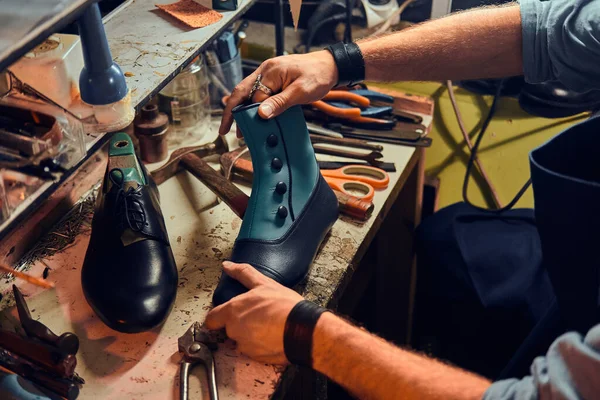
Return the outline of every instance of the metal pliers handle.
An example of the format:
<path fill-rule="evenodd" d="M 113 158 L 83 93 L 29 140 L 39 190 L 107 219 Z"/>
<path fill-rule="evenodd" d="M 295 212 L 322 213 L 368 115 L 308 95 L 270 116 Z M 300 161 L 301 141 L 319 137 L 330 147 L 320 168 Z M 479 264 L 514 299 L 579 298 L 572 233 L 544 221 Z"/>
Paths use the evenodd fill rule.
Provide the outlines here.
<path fill-rule="evenodd" d="M 178 341 L 179 352 L 183 353 L 183 358 L 180 369 L 180 400 L 189 400 L 189 376 L 193 368 L 198 364 L 202 364 L 206 367 L 210 397 L 211 400 L 218 400 L 218 394 L 216 378 L 216 370 L 211 345 L 205 341 L 202 335 L 202 329 L 199 323 L 195 322 Z"/>

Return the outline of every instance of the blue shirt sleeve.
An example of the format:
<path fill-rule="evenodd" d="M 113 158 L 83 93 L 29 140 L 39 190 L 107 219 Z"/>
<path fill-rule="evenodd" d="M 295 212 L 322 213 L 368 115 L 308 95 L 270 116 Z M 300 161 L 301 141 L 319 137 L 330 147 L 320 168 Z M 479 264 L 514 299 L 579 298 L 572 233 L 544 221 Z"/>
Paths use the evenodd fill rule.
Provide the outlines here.
<path fill-rule="evenodd" d="M 600 89 L 600 0 L 520 0 L 523 43 L 523 65 L 525 80 L 531 83 L 538 83 L 546 81 L 559 81 L 572 90 L 579 92 L 584 92 L 593 89 Z"/>
<path fill-rule="evenodd" d="M 493 383 L 484 395 L 484 400 L 566 400 L 597 399 L 600 395 L 600 324 L 589 331 L 585 338 L 576 333 L 568 333 L 560 337 L 552 344 L 545 357 L 539 357 L 535 359 L 531 367 L 531 375 L 520 380 L 514 379 L 500 381 Z"/>

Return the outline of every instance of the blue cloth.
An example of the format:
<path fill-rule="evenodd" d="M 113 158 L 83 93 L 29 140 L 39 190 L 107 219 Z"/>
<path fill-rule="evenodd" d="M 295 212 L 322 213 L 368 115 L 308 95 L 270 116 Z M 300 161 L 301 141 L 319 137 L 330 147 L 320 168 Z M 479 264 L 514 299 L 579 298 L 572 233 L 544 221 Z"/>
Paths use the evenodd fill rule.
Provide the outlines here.
<path fill-rule="evenodd" d="M 600 89 L 600 19 L 600 0 L 521 0 L 520 5 L 522 25 L 523 45 L 523 68 L 526 81 L 532 83 L 539 83 L 547 81 L 559 81 L 570 89 L 579 92 L 583 92 L 593 89 Z"/>
<path fill-rule="evenodd" d="M 537 357 L 531 367 L 531 375 L 520 380 L 516 379 L 505 380 L 494 383 L 487 391 L 484 396 L 484 400 L 565 400 L 596 399 L 600 397 L 600 328 L 600 324 L 590 330 L 584 339 L 580 334 L 572 332 L 561 336 L 550 347 L 545 357 Z"/>

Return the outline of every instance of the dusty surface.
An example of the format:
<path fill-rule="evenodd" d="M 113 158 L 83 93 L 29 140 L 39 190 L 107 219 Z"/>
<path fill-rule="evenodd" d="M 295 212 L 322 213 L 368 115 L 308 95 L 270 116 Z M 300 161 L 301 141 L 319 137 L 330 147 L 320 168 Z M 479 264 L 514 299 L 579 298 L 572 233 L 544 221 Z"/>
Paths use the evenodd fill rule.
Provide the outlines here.
<path fill-rule="evenodd" d="M 19 286 L 26 295 L 32 314 L 46 324 L 56 333 L 71 331 L 77 334 L 81 341 L 77 371 L 86 381 L 80 399 L 178 399 L 178 371 L 180 356 L 177 351 L 177 340 L 194 321 L 203 321 L 211 305 L 212 294 L 221 273 L 221 261 L 229 255 L 242 221 L 223 203 L 217 203 L 215 196 L 192 176 L 184 172 L 160 185 L 162 208 L 179 272 L 179 286 L 176 304 L 163 327 L 152 332 L 130 335 L 114 332 L 100 322 L 84 299 L 80 283 L 80 272 L 89 239 L 89 232 L 84 232 L 67 248 L 35 263 L 29 271 L 39 277 L 49 266 L 48 279 L 56 283 L 56 289 L 45 291 L 19 281 Z M 414 151 L 410 148 L 386 145 L 384 152 L 385 159 L 396 163 L 398 172 L 390 175 L 390 188 L 375 194 L 375 213 L 367 223 L 360 224 L 342 217 L 334 226 L 315 261 L 302 291 L 307 298 L 324 305 L 340 294 L 336 290 L 342 281 L 350 275 L 358 261 L 356 254 L 359 247 L 373 228 L 380 210 Z M 275 367 L 254 362 L 237 353 L 233 342 L 224 342 L 215 354 L 220 399 L 264 399 L 273 393 L 282 371 Z M 5 328 L 14 323 L 16 314 L 8 280 L 3 278 L 0 282 L 0 292 L 5 295 L 0 304 L 0 322 Z M 200 397 L 201 384 L 192 382 L 191 399 L 208 398 L 206 392 Z M 202 376 L 203 371 L 199 368 L 196 375 Z"/>
<path fill-rule="evenodd" d="M 256 0 L 240 0 L 237 11 L 220 12 L 223 16 L 220 20 L 202 28 L 194 29 L 174 18 L 160 11 L 154 4 L 159 3 L 169 3 L 169 1 L 141 0 L 135 0 L 117 12 L 105 22 L 105 28 L 110 48 L 113 58 L 120 66 L 126 77 L 127 84 L 131 92 L 131 98 L 134 106 L 149 96 L 155 88 L 160 86 L 181 69 L 182 65 L 199 53 L 200 48 L 224 26 L 229 24 L 236 15 L 244 12 Z"/>

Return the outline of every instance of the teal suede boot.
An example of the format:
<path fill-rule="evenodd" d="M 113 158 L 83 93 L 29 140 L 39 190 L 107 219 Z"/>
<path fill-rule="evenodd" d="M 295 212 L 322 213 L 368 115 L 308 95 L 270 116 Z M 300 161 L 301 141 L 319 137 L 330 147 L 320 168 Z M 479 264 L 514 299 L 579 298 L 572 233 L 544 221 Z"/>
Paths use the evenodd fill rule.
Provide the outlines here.
<path fill-rule="evenodd" d="M 242 131 L 251 155 L 254 173 L 251 197 L 230 258 L 232 262 L 249 264 L 265 275 L 288 287 L 293 287 L 304 279 L 323 239 L 338 217 L 338 199 L 320 174 L 301 108 L 297 106 L 270 120 L 264 120 L 258 116 L 258 104 L 238 106 L 233 112 L 236 122 Z M 213 296 L 213 303 L 217 306 L 246 291 L 245 287 L 224 274 Z"/>

